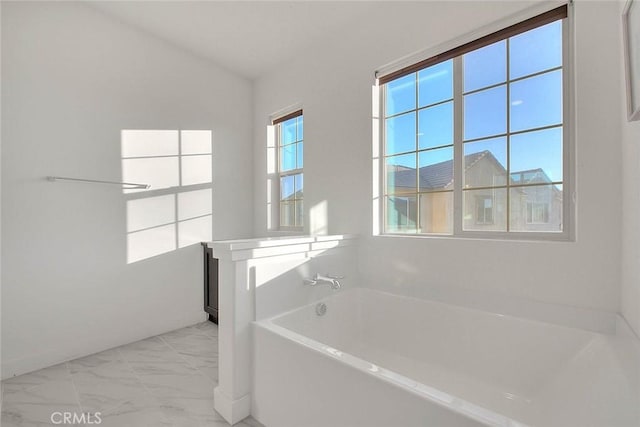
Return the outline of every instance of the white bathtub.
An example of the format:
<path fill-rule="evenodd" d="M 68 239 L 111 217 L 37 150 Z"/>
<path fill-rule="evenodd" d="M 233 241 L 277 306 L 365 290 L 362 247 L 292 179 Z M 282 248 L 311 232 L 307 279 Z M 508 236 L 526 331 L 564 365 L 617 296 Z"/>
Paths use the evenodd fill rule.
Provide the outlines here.
<path fill-rule="evenodd" d="M 640 350 L 636 340 L 586 331 L 359 288 L 336 293 L 320 302 L 326 303 L 326 315 L 317 316 L 315 303 L 254 324 L 253 416 L 268 427 L 317 427 L 493 426 L 640 427 Z"/>

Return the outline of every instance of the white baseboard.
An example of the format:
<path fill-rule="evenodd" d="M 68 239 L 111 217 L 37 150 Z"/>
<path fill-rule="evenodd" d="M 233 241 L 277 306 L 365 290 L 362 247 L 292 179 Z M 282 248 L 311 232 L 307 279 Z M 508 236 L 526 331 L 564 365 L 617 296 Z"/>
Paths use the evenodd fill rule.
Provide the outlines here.
<path fill-rule="evenodd" d="M 229 424 L 234 425 L 250 415 L 251 411 L 251 399 L 250 394 L 246 394 L 239 399 L 234 400 L 223 393 L 218 385 L 214 390 L 214 408 Z"/>

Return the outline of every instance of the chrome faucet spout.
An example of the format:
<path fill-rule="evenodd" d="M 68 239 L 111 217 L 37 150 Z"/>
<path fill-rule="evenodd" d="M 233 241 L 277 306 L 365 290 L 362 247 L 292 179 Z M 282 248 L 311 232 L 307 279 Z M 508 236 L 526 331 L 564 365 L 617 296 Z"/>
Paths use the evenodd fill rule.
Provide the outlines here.
<path fill-rule="evenodd" d="M 317 273 L 311 278 L 304 279 L 304 284 L 306 285 L 315 286 L 321 284 L 325 284 L 330 285 L 332 289 L 336 290 L 341 288 L 340 278 L 341 279 L 345 278 L 341 276 L 321 275 Z"/>

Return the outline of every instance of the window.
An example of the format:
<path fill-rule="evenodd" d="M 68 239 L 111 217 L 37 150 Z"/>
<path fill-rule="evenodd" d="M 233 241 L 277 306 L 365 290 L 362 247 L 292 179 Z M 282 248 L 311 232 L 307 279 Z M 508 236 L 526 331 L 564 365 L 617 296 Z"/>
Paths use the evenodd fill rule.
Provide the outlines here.
<path fill-rule="evenodd" d="M 276 131 L 278 158 L 277 167 L 279 183 L 279 223 L 281 229 L 301 229 L 303 225 L 304 212 L 303 201 L 303 119 L 302 109 L 272 121 Z"/>
<path fill-rule="evenodd" d="M 476 196 L 476 224 L 480 225 L 489 224 L 493 224 L 493 197 L 489 196 Z"/>
<path fill-rule="evenodd" d="M 549 222 L 549 204 L 545 202 L 527 202 L 527 224 L 544 224 Z"/>
<path fill-rule="evenodd" d="M 566 19 L 568 10 L 566 5 L 420 62 L 380 77 L 382 154 L 383 232 L 388 233 L 436 234 L 468 236 L 514 236 L 524 233 L 542 233 L 550 237 L 567 236 L 568 205 L 563 195 L 569 180 L 567 171 L 568 155 L 566 60 L 567 40 Z"/>

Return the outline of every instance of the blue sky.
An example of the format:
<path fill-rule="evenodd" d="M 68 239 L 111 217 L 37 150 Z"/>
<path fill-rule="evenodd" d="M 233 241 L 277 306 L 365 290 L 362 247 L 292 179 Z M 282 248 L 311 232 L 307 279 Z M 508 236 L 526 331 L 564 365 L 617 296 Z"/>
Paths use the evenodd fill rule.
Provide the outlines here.
<path fill-rule="evenodd" d="M 510 143 L 510 172 L 540 168 L 554 181 L 562 181 L 562 127 L 558 127 L 541 131 L 529 131 L 536 128 L 562 124 L 562 70 L 544 72 L 562 65 L 562 23 L 557 21 L 513 37 L 471 52 L 463 56 L 464 115 L 463 120 L 464 141 L 482 139 L 464 144 L 465 155 L 488 149 L 506 168 L 507 164 L 507 143 Z M 449 60 L 394 81 L 387 83 L 386 110 L 386 156 L 417 150 L 453 145 L 453 61 Z M 419 167 L 452 159 L 452 148 L 439 148 L 419 155 Z M 414 154 L 387 158 L 387 164 L 400 164 L 415 168 L 418 160 Z M 521 133 L 510 137 L 493 138 L 508 131 Z M 506 78 L 522 80 L 510 83 L 508 96 Z"/>
<path fill-rule="evenodd" d="M 280 132 L 280 169 L 284 172 L 303 168 L 303 152 L 304 148 L 303 135 L 304 131 L 303 116 L 298 116 L 281 123 Z M 282 177 L 280 185 L 281 193 L 281 198 L 286 198 L 303 189 L 303 174 L 298 174 Z"/>

